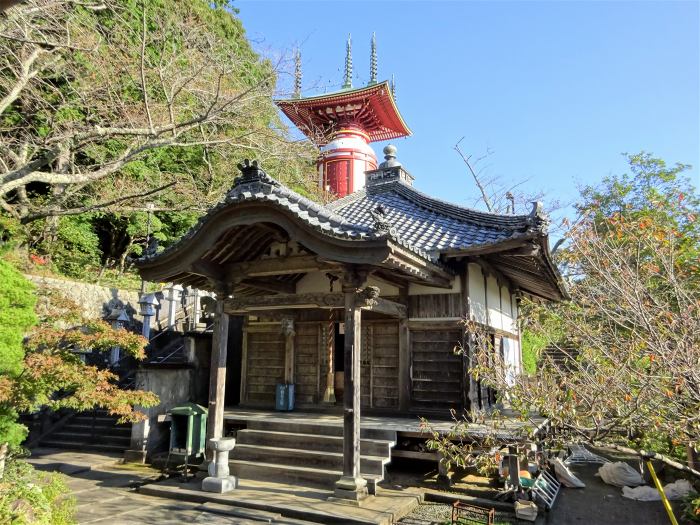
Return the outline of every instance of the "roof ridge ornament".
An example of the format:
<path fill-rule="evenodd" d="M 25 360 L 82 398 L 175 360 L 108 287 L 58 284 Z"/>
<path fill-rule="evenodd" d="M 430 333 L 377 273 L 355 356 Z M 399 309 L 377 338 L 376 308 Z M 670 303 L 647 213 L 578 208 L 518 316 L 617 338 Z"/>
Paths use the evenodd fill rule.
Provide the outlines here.
<path fill-rule="evenodd" d="M 529 215 L 529 221 L 535 229 L 543 234 L 547 234 L 550 223 L 550 219 L 547 213 L 545 212 L 543 204 L 541 201 L 532 201 L 532 209 Z"/>
<path fill-rule="evenodd" d="M 372 85 L 377 84 L 377 59 L 376 38 L 376 34 L 377 33 L 373 32 L 371 40 L 371 45 L 370 68 L 370 80 L 368 85 Z"/>
<path fill-rule="evenodd" d="M 397 147 L 392 144 L 389 144 L 383 148 L 383 150 L 385 161 L 380 164 L 379 167 L 380 169 L 396 167 L 401 167 L 401 163 L 396 160 Z"/>
<path fill-rule="evenodd" d="M 349 34 L 348 39 L 346 45 L 345 70 L 344 77 L 343 89 L 348 89 L 352 88 L 352 71 L 353 67 L 352 60 L 352 53 L 351 34 Z"/>
<path fill-rule="evenodd" d="M 373 229 L 380 234 L 388 234 L 395 238 L 396 235 L 396 229 L 391 227 L 391 222 L 389 221 L 386 209 L 381 203 L 369 212 L 373 219 Z"/>
<path fill-rule="evenodd" d="M 257 160 L 250 161 L 249 159 L 244 159 L 243 163 L 239 163 L 236 167 L 241 171 L 241 175 L 234 180 L 234 187 L 244 184 L 253 183 L 261 183 L 279 186 L 279 183 L 267 174 L 263 169 L 259 167 Z"/>

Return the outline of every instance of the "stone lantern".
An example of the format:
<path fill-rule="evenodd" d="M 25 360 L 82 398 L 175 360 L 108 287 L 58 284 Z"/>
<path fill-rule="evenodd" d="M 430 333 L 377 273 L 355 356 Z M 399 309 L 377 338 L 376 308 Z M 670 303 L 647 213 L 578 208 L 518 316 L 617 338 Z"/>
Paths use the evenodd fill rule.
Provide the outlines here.
<path fill-rule="evenodd" d="M 142 334 L 146 339 L 150 339 L 150 330 L 151 318 L 156 314 L 156 306 L 159 304 L 158 301 L 153 293 L 143 294 L 138 302 L 139 306 L 139 312 L 143 317 L 143 325 Z"/>
<path fill-rule="evenodd" d="M 110 314 L 104 319 L 110 323 L 113 329 L 118 330 L 125 328 L 126 324 L 130 322 L 129 316 L 123 308 L 113 308 Z M 120 360 L 120 347 L 116 346 L 110 350 L 109 362 L 112 366 L 117 364 Z"/>

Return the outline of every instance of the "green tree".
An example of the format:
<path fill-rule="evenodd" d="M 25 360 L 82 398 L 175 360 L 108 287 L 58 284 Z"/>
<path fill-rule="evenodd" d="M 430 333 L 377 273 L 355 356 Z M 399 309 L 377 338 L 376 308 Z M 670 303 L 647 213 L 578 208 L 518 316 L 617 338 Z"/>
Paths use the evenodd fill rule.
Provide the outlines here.
<path fill-rule="evenodd" d="M 83 364 L 72 350 L 83 349 L 107 351 L 116 346 L 138 359 L 143 358 L 146 341 L 143 337 L 123 330 L 115 330 L 102 321 L 73 321 L 75 328 L 70 329 L 60 328 L 71 316 L 58 318 L 50 313 L 39 323 L 34 311 L 36 296 L 33 285 L 6 261 L 0 260 L 0 478 L 7 452 L 17 449 L 26 436 L 26 428 L 17 422 L 18 414 L 32 412 L 44 407 L 52 409 L 69 408 L 81 411 L 102 406 L 123 420 L 136 421 L 142 418 L 143 414 L 135 410 L 135 406 L 154 406 L 158 398 L 150 392 L 119 389 L 114 373 Z M 77 310 L 74 304 L 69 313 Z"/>

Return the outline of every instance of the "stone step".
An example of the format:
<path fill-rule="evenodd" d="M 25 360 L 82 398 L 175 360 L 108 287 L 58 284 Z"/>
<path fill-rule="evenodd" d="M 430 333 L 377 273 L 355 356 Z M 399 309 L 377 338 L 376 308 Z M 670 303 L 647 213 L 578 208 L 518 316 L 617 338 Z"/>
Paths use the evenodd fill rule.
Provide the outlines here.
<path fill-rule="evenodd" d="M 311 422 L 297 421 L 291 421 L 280 418 L 275 420 L 251 420 L 247 421 L 247 428 L 251 430 L 256 430 L 271 431 L 313 435 L 320 436 L 343 436 L 343 427 L 339 425 L 334 425 Z M 396 443 L 396 431 L 371 428 L 361 428 L 361 439 L 367 439 L 384 440 Z"/>
<path fill-rule="evenodd" d="M 243 429 L 236 433 L 237 446 L 242 445 L 255 445 L 288 448 L 297 448 L 301 446 L 309 450 L 342 453 L 343 449 L 343 436 L 332 436 L 261 430 Z M 376 456 L 389 457 L 393 442 L 387 440 L 361 439 L 361 454 L 368 456 Z"/>
<path fill-rule="evenodd" d="M 272 447 L 256 445 L 243 445 L 237 444 L 233 450 L 230 457 L 232 461 L 242 460 L 247 462 L 270 463 L 292 466 L 306 466 L 326 470 L 331 470 L 341 472 L 343 467 L 343 454 L 323 451 L 312 450 L 309 444 L 309 449 Z M 385 464 L 389 462 L 390 458 L 386 456 L 361 456 L 361 472 L 365 474 L 383 477 Z M 304 446 L 304 442 L 297 445 Z"/>
<path fill-rule="evenodd" d="M 51 436 L 48 438 L 41 441 L 41 446 L 49 448 L 57 448 L 73 450 L 90 450 L 108 452 L 123 453 L 126 447 L 109 444 L 105 444 L 98 442 L 89 443 L 73 440 L 56 439 Z"/>
<path fill-rule="evenodd" d="M 77 434 L 93 434 L 93 428 L 96 435 L 106 434 L 113 436 L 124 436 L 129 437 L 131 434 L 131 427 L 103 426 L 94 426 L 82 424 L 68 423 L 60 428 L 60 432 L 69 432 Z"/>
<path fill-rule="evenodd" d="M 52 433 L 49 439 L 54 440 L 79 442 L 84 443 L 88 443 L 98 442 L 104 444 L 110 444 L 118 446 L 125 446 L 127 449 L 130 444 L 130 434 L 124 435 L 111 435 L 104 433 L 98 433 L 94 435 L 90 433 L 69 431 L 65 429 L 60 429 L 62 430 Z"/>
<path fill-rule="evenodd" d="M 102 426 L 130 427 L 130 424 L 117 424 L 118 418 L 114 416 L 104 415 L 93 416 L 81 414 L 70 419 L 69 423 L 73 424 Z"/>
<path fill-rule="evenodd" d="M 288 483 L 330 490 L 342 475 L 342 470 L 333 470 L 309 467 L 285 465 L 238 460 L 230 462 L 230 469 L 232 474 L 241 478 L 275 481 L 283 481 Z M 375 486 L 381 480 L 381 476 L 363 475 L 369 485 Z M 374 492 L 374 488 L 370 488 L 370 492 Z"/>

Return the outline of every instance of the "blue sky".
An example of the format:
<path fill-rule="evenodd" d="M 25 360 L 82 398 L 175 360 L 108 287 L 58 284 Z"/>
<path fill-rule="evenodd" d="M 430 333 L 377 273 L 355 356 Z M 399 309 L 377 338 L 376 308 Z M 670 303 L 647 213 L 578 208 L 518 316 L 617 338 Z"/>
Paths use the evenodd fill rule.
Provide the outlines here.
<path fill-rule="evenodd" d="M 453 145 L 461 138 L 463 151 L 479 156 L 491 149 L 485 176 L 498 176 L 506 183 L 526 182 L 527 191 L 545 191 L 548 200 L 574 201 L 582 184 L 594 184 L 606 175 L 624 173 L 627 165 L 620 153 L 647 150 L 668 161 L 694 164 L 689 176 L 700 187 L 700 35 L 700 2 L 597 2 L 465 2 L 426 2 L 256 1 L 236 0 L 234 4 L 256 49 L 272 59 L 290 58 L 295 47 L 302 49 L 305 95 L 337 90 L 342 82 L 345 40 L 352 33 L 355 86 L 365 85 L 369 77 L 370 34 L 376 31 L 379 57 L 379 80 L 396 77 L 398 106 L 414 135 L 395 141 L 400 162 L 416 177 L 415 187 L 432 195 L 464 205 L 472 205 L 478 193 Z M 280 90 L 290 90 L 291 78 L 282 76 Z M 381 159 L 382 142 L 373 144 Z"/>

